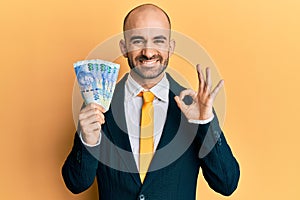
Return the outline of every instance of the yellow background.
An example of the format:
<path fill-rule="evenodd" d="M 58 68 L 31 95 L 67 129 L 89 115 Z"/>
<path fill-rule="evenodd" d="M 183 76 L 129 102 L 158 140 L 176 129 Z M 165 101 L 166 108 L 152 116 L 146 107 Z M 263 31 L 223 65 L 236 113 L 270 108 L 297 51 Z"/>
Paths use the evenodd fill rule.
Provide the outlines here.
<path fill-rule="evenodd" d="M 191 37 L 204 47 L 215 62 L 221 75 L 225 80 L 226 102 L 226 117 L 223 128 L 227 138 L 241 166 L 241 177 L 238 189 L 230 198 L 223 197 L 211 191 L 200 175 L 198 186 L 198 199 L 233 199 L 237 200 L 300 199 L 299 188 L 299 179 L 300 159 L 299 152 L 300 134 L 298 130 L 299 122 L 300 94 L 299 80 L 300 64 L 300 4 L 299 0 L 255 0 L 249 1 L 227 0 L 217 1 L 181 0 L 151 1 L 164 8 L 171 17 L 173 29 Z M 56 0 L 40 1 L 2 0 L 0 4 L 0 93 L 1 97 L 0 110 L 1 135 L 0 144 L 0 199 L 60 200 L 67 199 L 98 199 L 95 185 L 84 193 L 75 196 L 68 191 L 64 185 L 60 173 L 61 167 L 72 145 L 75 128 L 72 116 L 72 90 L 75 78 L 72 65 L 77 60 L 84 59 L 94 47 L 111 36 L 120 32 L 123 18 L 129 10 L 144 1 Z"/>

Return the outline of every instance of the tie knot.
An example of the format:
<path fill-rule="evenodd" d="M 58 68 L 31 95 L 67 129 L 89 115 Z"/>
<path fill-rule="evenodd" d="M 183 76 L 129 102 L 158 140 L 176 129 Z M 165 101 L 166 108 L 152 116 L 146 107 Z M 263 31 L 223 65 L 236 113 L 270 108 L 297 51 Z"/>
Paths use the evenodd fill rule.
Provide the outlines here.
<path fill-rule="evenodd" d="M 142 96 L 145 103 L 153 102 L 155 95 L 150 91 L 144 91 L 138 94 L 140 95 L 137 96 Z"/>

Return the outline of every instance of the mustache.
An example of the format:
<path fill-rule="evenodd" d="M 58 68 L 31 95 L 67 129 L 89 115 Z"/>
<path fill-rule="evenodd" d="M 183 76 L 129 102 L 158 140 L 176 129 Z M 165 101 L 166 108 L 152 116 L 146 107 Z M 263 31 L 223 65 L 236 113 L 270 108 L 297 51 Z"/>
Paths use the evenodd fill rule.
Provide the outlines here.
<path fill-rule="evenodd" d="M 153 55 L 152 57 L 148 58 L 147 56 L 143 55 L 139 56 L 135 59 L 138 61 L 153 60 L 158 60 L 162 61 L 164 59 L 159 55 Z"/>

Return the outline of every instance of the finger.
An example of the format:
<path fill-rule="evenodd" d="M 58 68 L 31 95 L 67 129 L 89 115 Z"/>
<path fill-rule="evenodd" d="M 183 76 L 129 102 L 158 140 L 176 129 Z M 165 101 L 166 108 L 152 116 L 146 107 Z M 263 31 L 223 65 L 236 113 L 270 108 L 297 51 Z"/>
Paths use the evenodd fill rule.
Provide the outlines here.
<path fill-rule="evenodd" d="M 102 110 L 103 111 L 100 107 L 96 106 L 95 108 L 92 108 L 88 110 L 81 110 L 79 116 L 79 120 L 85 119 L 95 114 L 100 114 L 104 115 L 103 114 Z"/>
<path fill-rule="evenodd" d="M 208 88 L 206 88 L 210 91 L 212 85 L 211 76 L 211 71 L 209 67 L 207 67 L 206 70 L 206 83 Z"/>
<path fill-rule="evenodd" d="M 95 108 L 95 104 L 94 106 L 95 103 L 90 103 L 86 105 L 81 109 L 82 112 L 86 112 L 87 111 Z"/>
<path fill-rule="evenodd" d="M 86 125 L 98 122 L 101 124 L 105 123 L 105 118 L 103 114 L 101 113 L 99 114 L 94 114 L 88 117 L 89 118 L 81 119 L 80 121 L 80 125 L 82 126 L 86 126 Z"/>
<path fill-rule="evenodd" d="M 100 105 L 96 103 L 90 103 L 86 105 L 81 111 L 85 112 L 89 110 L 95 109 L 99 109 L 102 113 L 105 113 L 105 109 Z"/>
<path fill-rule="evenodd" d="M 92 124 L 91 124 L 88 126 L 82 128 L 82 130 L 84 133 L 85 134 L 92 134 L 96 132 L 97 133 L 101 130 L 101 126 L 100 123 L 94 123 Z"/>
<path fill-rule="evenodd" d="M 215 87 L 211 93 L 212 98 L 214 99 L 223 85 L 224 85 L 224 80 L 220 80 L 216 87 Z"/>
<path fill-rule="evenodd" d="M 178 96 L 175 96 L 174 99 L 177 104 L 177 105 L 181 110 L 181 102 Z"/>
<path fill-rule="evenodd" d="M 197 64 L 198 79 L 199 83 L 198 90 L 198 92 L 202 91 L 202 89 L 204 86 L 205 82 L 203 74 L 201 69 L 201 65 L 199 64 Z"/>
<path fill-rule="evenodd" d="M 79 120 L 83 120 L 88 118 L 92 116 L 93 115 L 95 115 L 101 113 L 101 111 L 95 108 L 85 111 L 86 110 L 82 110 L 79 115 Z"/>
<path fill-rule="evenodd" d="M 187 109 L 187 105 L 181 100 L 179 96 L 175 96 L 174 99 L 176 101 L 177 105 L 181 111 L 186 110 Z"/>
<path fill-rule="evenodd" d="M 186 95 L 187 97 L 187 95 L 192 97 L 194 101 L 195 100 L 196 100 L 197 93 L 193 90 L 191 89 L 186 89 L 182 91 L 181 91 L 179 96 L 180 100 L 183 100 Z"/>
<path fill-rule="evenodd" d="M 101 124 L 99 122 L 95 122 L 97 123 L 94 123 L 90 125 L 90 129 L 94 131 L 98 131 L 101 130 Z"/>

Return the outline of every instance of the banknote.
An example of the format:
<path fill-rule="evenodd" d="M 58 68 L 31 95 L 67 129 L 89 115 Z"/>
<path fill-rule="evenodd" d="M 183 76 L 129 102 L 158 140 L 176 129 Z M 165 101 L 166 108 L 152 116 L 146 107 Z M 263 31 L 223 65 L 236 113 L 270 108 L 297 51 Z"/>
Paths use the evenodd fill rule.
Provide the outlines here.
<path fill-rule="evenodd" d="M 84 100 L 85 104 L 88 104 L 93 102 L 99 104 L 104 107 L 106 111 L 108 110 L 110 105 L 118 76 L 120 65 L 115 63 L 102 60 L 98 59 L 92 60 L 84 60 L 74 63 L 74 67 L 77 79 L 81 94 Z"/>

